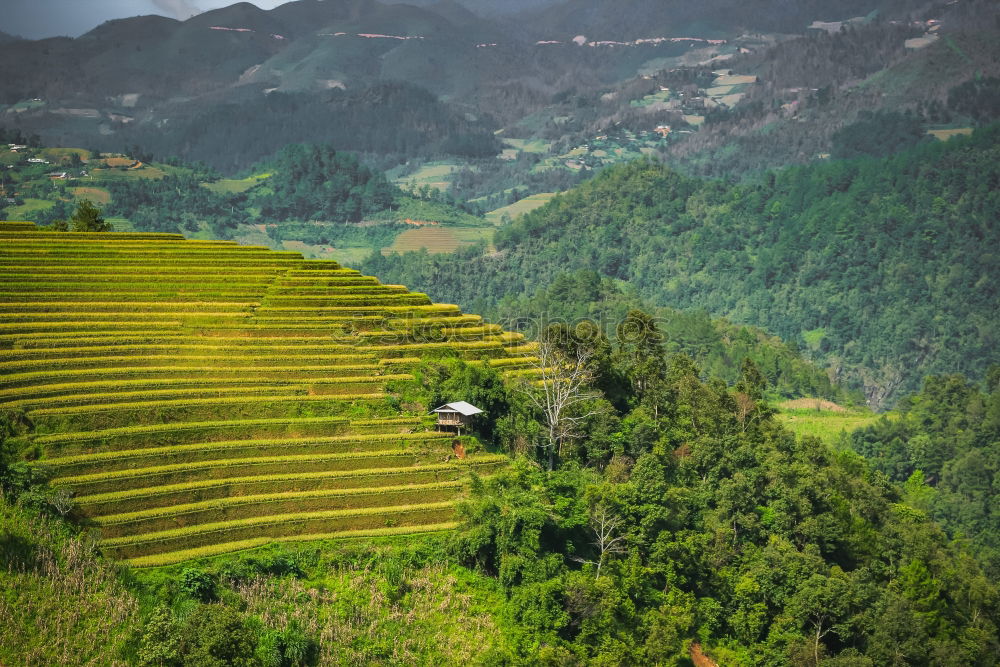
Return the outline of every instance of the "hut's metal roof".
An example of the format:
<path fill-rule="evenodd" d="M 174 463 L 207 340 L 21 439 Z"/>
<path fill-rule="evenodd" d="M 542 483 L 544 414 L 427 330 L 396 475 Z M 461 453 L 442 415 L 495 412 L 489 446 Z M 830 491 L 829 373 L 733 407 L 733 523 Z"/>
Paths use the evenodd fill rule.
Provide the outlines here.
<path fill-rule="evenodd" d="M 446 404 L 434 410 L 435 413 L 446 412 L 458 412 L 466 416 L 470 416 L 482 413 L 482 410 L 464 401 L 455 402 Z"/>

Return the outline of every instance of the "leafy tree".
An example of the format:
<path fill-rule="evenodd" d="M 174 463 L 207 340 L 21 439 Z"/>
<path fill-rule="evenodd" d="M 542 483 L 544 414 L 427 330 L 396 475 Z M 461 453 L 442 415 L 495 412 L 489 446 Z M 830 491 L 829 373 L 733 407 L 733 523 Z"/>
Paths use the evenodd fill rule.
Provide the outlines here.
<path fill-rule="evenodd" d="M 849 578 L 838 568 L 834 568 L 830 575 L 814 574 L 802 584 L 789 601 L 787 609 L 794 617 L 807 626 L 812 636 L 814 665 L 821 664 L 822 639 L 832 631 L 849 637 L 849 626 L 843 625 L 851 616 L 854 594 Z"/>
<path fill-rule="evenodd" d="M 88 199 L 84 199 L 79 202 L 69 222 L 73 232 L 106 232 L 113 231 L 113 226 L 101 216 L 101 211 Z"/>
<path fill-rule="evenodd" d="M 180 632 L 168 608 L 164 606 L 158 606 L 153 611 L 143 627 L 137 654 L 139 664 L 143 666 L 167 667 L 181 664 Z"/>
<path fill-rule="evenodd" d="M 199 667 L 252 667 L 256 662 L 254 656 L 257 643 L 256 637 L 244 618 L 232 608 L 216 604 L 203 604 L 197 606 L 187 617 L 180 632 L 180 650 L 183 665 Z"/>

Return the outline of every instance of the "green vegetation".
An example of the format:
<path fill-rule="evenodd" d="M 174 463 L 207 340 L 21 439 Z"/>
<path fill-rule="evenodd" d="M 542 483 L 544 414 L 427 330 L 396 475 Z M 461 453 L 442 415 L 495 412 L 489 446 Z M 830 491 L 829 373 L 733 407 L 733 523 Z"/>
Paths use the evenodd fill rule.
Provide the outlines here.
<path fill-rule="evenodd" d="M 383 174 L 374 172 L 358 162 L 357 158 L 347 153 L 339 153 L 329 146 L 290 145 L 281 150 L 265 167 L 272 175 L 252 200 L 265 218 L 285 220 L 291 219 L 306 220 L 360 221 L 363 216 L 389 208 L 393 203 L 396 190 L 388 182 Z"/>
<path fill-rule="evenodd" d="M 927 138 L 922 118 L 897 112 L 863 112 L 857 121 L 841 129 L 832 135 L 832 156 L 838 158 L 854 158 L 864 156 L 886 156 L 912 147 Z"/>
<path fill-rule="evenodd" d="M 369 252 L 392 246 L 401 233 L 414 229 L 407 223 L 415 221 L 447 227 L 445 252 L 491 239 L 492 225 L 449 195 L 425 185 L 407 194 L 388 182 L 383 174 L 360 163 L 353 154 L 335 151 L 330 145 L 293 145 L 253 167 L 251 176 L 240 179 L 219 179 L 217 173 L 201 164 L 182 166 L 141 162 L 122 157 L 99 157 L 81 149 L 39 149 L 26 154 L 11 153 L 14 170 L 6 174 L 20 195 L 0 204 L 0 215 L 16 219 L 34 219 L 59 231 L 71 227 L 66 221 L 83 202 L 98 201 L 109 213 L 105 221 L 119 231 L 179 232 L 194 238 L 240 238 L 325 259 L 361 261 Z M 44 158 L 66 170 L 64 179 L 50 179 L 43 164 L 25 162 L 29 157 Z M 441 243 L 423 243 L 440 252 Z M 399 248 L 420 248 L 404 242 Z M 86 225 L 76 231 L 90 230 Z"/>
<path fill-rule="evenodd" d="M 881 420 L 844 438 L 843 443 L 867 458 L 871 466 L 902 485 L 907 502 L 937 520 L 951 536 L 968 544 L 980 558 L 992 578 L 1000 577 L 1000 532 L 997 527 L 998 475 L 1000 471 L 1000 367 L 994 366 L 988 371 L 984 389 L 959 375 L 927 377 L 921 391 L 905 398 L 898 405 L 899 418 Z"/>
<path fill-rule="evenodd" d="M 986 250 L 998 245 L 993 181 L 997 177 L 999 129 L 995 126 L 943 143 L 931 142 L 892 158 L 839 161 L 779 171 L 743 186 L 691 179 L 654 163 L 640 162 L 611 169 L 496 232 L 496 253 L 460 249 L 455 259 L 416 254 L 387 257 L 372 254 L 362 267 L 393 282 L 420 284 L 432 295 L 492 314 L 500 302 L 550 286 L 569 267 L 582 267 L 631 284 L 649 303 L 681 309 L 701 309 L 734 322 L 762 327 L 788 341 L 818 347 L 810 356 L 830 366 L 842 381 L 864 390 L 870 406 L 881 409 L 918 384 L 925 373 L 959 371 L 975 376 L 983 372 L 993 351 L 995 315 L 1000 306 L 988 284 L 1000 271 L 996 254 Z"/>
<path fill-rule="evenodd" d="M 964 542 L 947 537 L 920 506 L 936 493 L 919 480 L 896 486 L 861 456 L 787 431 L 766 401 L 767 380 L 752 360 L 744 357 L 734 386 L 709 378 L 685 355 L 667 356 L 667 341 L 653 317 L 631 309 L 617 327 L 617 343 L 592 328 L 548 326 L 536 351 L 561 369 L 581 368 L 590 383 L 558 421 L 556 450 L 547 427 L 553 417 L 535 407 L 541 386 L 508 380 L 488 364 L 426 358 L 389 386 L 400 406 L 426 407 L 461 395 L 486 410 L 461 441 L 468 452 L 483 442 L 515 457 L 467 455 L 484 463 L 455 510 L 456 477 L 428 478 L 455 466 L 448 463 L 370 471 L 283 473 L 101 492 L 72 499 L 23 476 L 38 468 L 8 461 L 3 476 L 4 555 L 14 554 L 15 569 L 0 576 L 0 601 L 0 620 L 24 641 L 2 645 L 0 657 L 17 665 L 74 652 L 98 662 L 173 665 L 197 663 L 205 654 L 230 664 L 289 665 L 479 661 L 498 664 L 686 664 L 696 649 L 721 664 L 884 664 L 904 654 L 907 664 L 993 664 L 998 646 L 998 589 Z M 975 431 L 989 440 L 993 398 L 957 379 L 930 383 L 901 424 L 947 426 L 935 436 L 945 439 Z M 106 532 L 104 547 L 141 569 L 115 569 L 84 548 L 81 528 L 52 517 L 73 500 Z M 40 619 L 44 616 L 100 629 L 109 640 L 98 643 Z M 0 435 L 17 440 L 29 426 L 10 413 Z M 142 471 L 123 467 L 119 477 Z M 805 410 L 802 400 L 786 409 Z"/>
<path fill-rule="evenodd" d="M 499 208 L 489 212 L 484 216 L 495 223 L 500 223 L 505 217 L 512 220 L 543 205 L 552 199 L 556 193 L 539 193 L 524 198 L 514 203 Z"/>
<path fill-rule="evenodd" d="M 590 321 L 611 338 L 618 337 L 617 326 L 631 309 L 638 308 L 652 314 L 663 337 L 668 354 L 683 354 L 693 358 L 707 376 L 721 378 L 732 384 L 738 380 L 742 361 L 750 357 L 767 379 L 772 397 L 819 396 L 847 403 L 861 403 L 862 397 L 833 384 L 826 373 L 806 361 L 795 347 L 752 327 L 736 325 L 724 320 L 713 320 L 703 311 L 683 311 L 667 308 L 651 308 L 631 286 L 608 278 L 603 278 L 595 271 L 584 269 L 574 273 L 557 275 L 548 287 L 539 288 L 531 298 L 506 296 L 494 310 L 483 309 L 491 318 L 536 337 L 553 322 L 576 326 Z"/>
<path fill-rule="evenodd" d="M 112 181 L 106 186 L 111 195 L 112 202 L 108 209 L 109 214 L 127 218 L 136 230 L 159 232 L 198 231 L 202 222 L 210 227 L 218 238 L 229 237 L 237 225 L 246 221 L 245 212 L 235 210 L 233 200 L 226 195 L 216 193 L 202 187 L 202 179 L 192 173 L 155 179 Z"/>
<path fill-rule="evenodd" d="M 204 186 L 217 194 L 239 194 L 247 191 L 260 183 L 260 181 L 265 180 L 270 177 L 271 173 L 260 173 L 241 179 L 221 179 L 209 183 L 205 183 Z"/>
<path fill-rule="evenodd" d="M 421 187 L 430 187 L 442 191 L 447 190 L 451 174 L 459 168 L 460 163 L 451 161 L 442 161 L 422 165 L 416 170 L 397 177 L 395 181 L 397 185 L 411 189 Z"/>
<path fill-rule="evenodd" d="M 856 409 L 845 409 L 835 404 L 827 406 L 817 399 L 801 399 L 794 401 L 788 401 L 779 405 L 780 412 L 776 415 L 776 419 L 797 435 L 815 437 L 829 443 L 835 442 L 845 434 L 855 430 L 875 423 L 880 417 L 868 410 Z M 805 407 L 812 401 L 818 407 Z"/>

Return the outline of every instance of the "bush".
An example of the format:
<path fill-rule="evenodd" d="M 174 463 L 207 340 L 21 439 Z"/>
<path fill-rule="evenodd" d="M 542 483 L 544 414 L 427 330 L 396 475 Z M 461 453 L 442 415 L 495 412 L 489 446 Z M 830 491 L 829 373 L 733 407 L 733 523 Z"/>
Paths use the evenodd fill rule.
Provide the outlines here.
<path fill-rule="evenodd" d="M 218 599 L 216 578 L 212 574 L 196 568 L 186 568 L 181 572 L 180 579 L 180 588 L 184 593 L 201 602 L 212 602 Z"/>
<path fill-rule="evenodd" d="M 186 667 L 250 667 L 256 664 L 254 653 L 257 647 L 257 638 L 243 617 L 233 609 L 218 604 L 206 604 L 198 607 L 189 615 L 180 633 L 180 652 L 182 663 Z"/>
<path fill-rule="evenodd" d="M 179 628 L 166 607 L 160 606 L 154 610 L 145 624 L 140 637 L 137 657 L 139 666 L 169 666 L 181 664 Z"/>
<path fill-rule="evenodd" d="M 300 627 L 297 621 L 293 619 L 283 631 L 267 631 L 261 635 L 256 652 L 256 658 L 263 667 L 303 667 L 317 664 L 319 656 L 319 643 L 306 636 Z"/>

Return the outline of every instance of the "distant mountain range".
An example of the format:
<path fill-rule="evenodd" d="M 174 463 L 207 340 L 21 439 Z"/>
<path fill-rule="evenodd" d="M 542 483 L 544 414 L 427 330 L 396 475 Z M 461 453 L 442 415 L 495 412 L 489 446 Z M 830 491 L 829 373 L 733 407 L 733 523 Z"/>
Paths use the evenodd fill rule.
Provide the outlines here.
<path fill-rule="evenodd" d="M 943 100 L 949 87 L 998 69 L 989 38 L 963 57 L 945 41 L 926 50 L 926 66 L 934 77 L 929 83 L 913 72 L 866 88 L 862 105 L 837 99 L 837 90 L 909 59 L 915 50 L 903 45 L 907 39 L 922 39 L 929 17 L 948 16 L 944 29 L 993 31 L 991 2 L 975 0 L 934 8 L 916 0 L 844 0 L 833 10 L 821 0 L 710 0 L 699 3 L 676 0 L 572 0 L 564 2 L 457 0 L 394 5 L 368 0 L 300 0 L 266 11 L 244 2 L 179 21 L 156 15 L 109 21 L 81 37 L 27 41 L 1 37 L 0 124 L 40 134 L 47 143 L 124 150 L 137 144 L 163 157 L 175 155 L 229 170 L 242 168 L 280 148 L 277 142 L 351 139 L 341 147 L 368 153 L 430 158 L 441 155 L 485 156 L 500 147 L 490 136 L 537 137 L 567 150 L 615 127 L 650 131 L 659 124 L 682 128 L 704 116 L 707 122 L 697 138 L 667 152 L 693 164 L 706 165 L 704 157 L 736 140 L 751 147 L 760 129 L 793 114 L 785 104 L 814 110 L 795 119 L 812 122 L 806 139 L 774 153 L 778 163 L 807 160 L 822 152 L 832 132 L 861 108 L 879 108 L 884 88 L 894 91 L 893 107 Z M 724 66 L 759 79 L 761 85 L 731 99 L 721 109 L 700 111 L 700 89 L 713 87 L 711 71 Z M 820 90 L 834 101 L 822 109 L 805 99 Z M 671 88 L 671 104 L 652 94 Z M 767 150 L 785 139 L 768 136 Z"/>
<path fill-rule="evenodd" d="M 709 0 L 705 2 L 693 2 L 689 0 L 618 0 L 612 3 L 601 0 L 571 0 L 544 8 L 532 14 L 530 24 L 548 30 L 562 29 L 566 33 L 583 34 L 594 39 L 633 39 L 637 36 L 669 35 L 722 36 L 744 32 L 775 32 L 793 34 L 801 33 L 815 20 L 840 21 L 877 12 L 893 14 L 920 6 L 911 0 L 789 0 Z"/>

